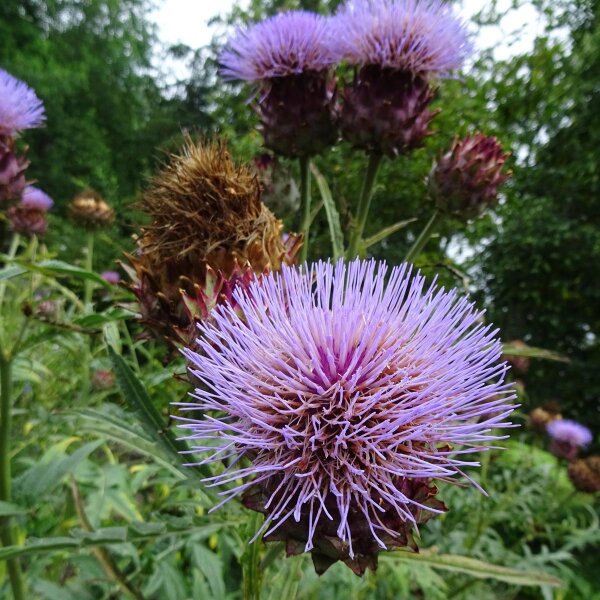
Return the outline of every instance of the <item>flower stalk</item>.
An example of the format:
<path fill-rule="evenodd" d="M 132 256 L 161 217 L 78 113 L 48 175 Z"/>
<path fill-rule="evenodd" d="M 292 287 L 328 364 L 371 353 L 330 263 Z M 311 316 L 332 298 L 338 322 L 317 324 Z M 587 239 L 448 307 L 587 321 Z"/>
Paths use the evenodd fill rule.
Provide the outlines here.
<path fill-rule="evenodd" d="M 435 230 L 441 219 L 441 214 L 439 210 L 436 210 L 431 217 L 413 244 L 406 256 L 404 261 L 413 263 L 415 260 L 425 247 Z"/>
<path fill-rule="evenodd" d="M 12 358 L 0 349 L 0 487 L 0 502 L 11 502 L 11 474 L 10 447 L 12 412 L 11 400 L 12 384 Z M 23 579 L 19 559 L 13 558 L 6 561 L 13 594 L 14 600 L 24 600 L 25 596 Z M 3 546 L 11 546 L 16 544 L 13 528 L 9 517 L 0 517 L 0 535 Z"/>
<path fill-rule="evenodd" d="M 306 156 L 299 157 L 300 173 L 301 220 L 302 219 L 300 230 L 303 235 L 303 245 L 300 252 L 300 263 L 307 261 L 309 240 L 309 233 L 311 222 L 311 203 L 310 158 Z"/>
<path fill-rule="evenodd" d="M 87 241 L 85 263 L 85 267 L 86 271 L 91 272 L 93 271 L 93 260 L 95 236 L 94 231 L 87 231 Z M 94 287 L 94 282 L 89 279 L 85 279 L 84 296 L 84 305 L 86 312 L 91 310 L 91 304 Z"/>
<path fill-rule="evenodd" d="M 377 152 L 372 152 L 369 157 L 369 160 L 363 183 L 359 200 L 355 224 L 353 229 L 347 254 L 347 259 L 352 259 L 359 255 L 361 243 L 370 208 L 374 185 L 381 163 L 383 155 Z"/>

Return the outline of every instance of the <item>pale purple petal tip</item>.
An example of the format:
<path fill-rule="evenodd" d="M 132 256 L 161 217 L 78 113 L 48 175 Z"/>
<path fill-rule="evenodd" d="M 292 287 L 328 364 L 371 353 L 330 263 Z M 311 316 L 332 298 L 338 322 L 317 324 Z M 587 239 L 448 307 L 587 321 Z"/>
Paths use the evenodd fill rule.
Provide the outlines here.
<path fill-rule="evenodd" d="M 557 441 L 571 444 L 578 447 L 584 447 L 590 444 L 593 438 L 591 431 L 583 425 L 575 421 L 567 419 L 556 419 L 547 424 L 546 429 L 551 438 Z"/>
<path fill-rule="evenodd" d="M 0 69 L 0 135 L 16 136 L 21 130 L 39 127 L 45 121 L 44 108 L 42 103 L 33 90 L 22 81 L 14 77 L 5 70 Z"/>
<path fill-rule="evenodd" d="M 108 283 L 115 285 L 119 284 L 121 280 L 121 276 L 118 272 L 109 270 L 101 273 L 101 278 Z"/>
<path fill-rule="evenodd" d="M 335 62 L 330 46 L 332 39 L 329 27 L 330 19 L 307 11 L 289 11 L 274 16 L 244 29 L 240 29 L 229 41 L 220 57 L 221 73 L 225 78 L 249 81 L 258 81 L 271 78 L 297 74 L 310 70 L 320 71 L 329 67 Z"/>
<path fill-rule="evenodd" d="M 371 64 L 408 71 L 416 75 L 435 75 L 444 76 L 461 67 L 472 48 L 465 23 L 457 16 L 451 5 L 440 0 L 350 0 L 338 11 L 332 26 L 336 43 L 334 47 L 337 61 L 344 61 L 354 65 L 364 65 Z"/>
<path fill-rule="evenodd" d="M 21 200 L 21 205 L 24 207 L 42 212 L 47 212 L 54 204 L 53 199 L 44 192 L 38 188 L 33 186 L 27 186 L 23 192 Z"/>

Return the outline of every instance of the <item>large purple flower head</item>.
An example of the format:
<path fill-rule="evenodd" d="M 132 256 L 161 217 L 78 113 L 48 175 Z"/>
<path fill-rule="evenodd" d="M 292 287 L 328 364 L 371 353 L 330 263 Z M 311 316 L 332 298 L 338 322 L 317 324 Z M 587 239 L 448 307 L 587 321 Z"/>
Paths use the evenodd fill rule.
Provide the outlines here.
<path fill-rule="evenodd" d="M 193 395 L 196 401 L 181 404 L 183 410 L 202 411 L 203 417 L 182 419 L 197 452 L 209 453 L 204 463 L 227 461 L 227 469 L 206 481 L 225 488 L 223 502 L 241 494 L 245 505 L 265 513 L 264 540 L 286 540 L 288 554 L 311 551 L 318 572 L 341 558 L 358 574 L 375 565 L 379 549 L 413 545 L 410 534 L 413 526 L 445 507 L 434 499 L 433 479 L 447 480 L 478 462 L 463 458 L 465 454 L 487 449 L 490 441 L 500 439 L 491 428 L 508 425 L 505 418 L 512 410 L 512 390 L 504 381 L 506 366 L 500 363 L 501 347 L 491 327 L 480 324 L 480 315 L 467 299 L 427 284 L 405 264 L 387 273 L 386 264 L 356 260 L 348 264 L 319 263 L 306 270 L 287 268 L 251 284 L 248 294 L 237 292 L 238 311 L 225 307 L 214 312 L 212 324 L 202 324 L 197 352 L 184 352 L 200 385 Z"/>
<path fill-rule="evenodd" d="M 222 75 L 227 78 L 254 82 L 277 77 L 300 74 L 306 71 L 320 71 L 328 68 L 336 62 L 331 50 L 331 42 L 328 18 L 306 11 L 291 11 L 279 14 L 253 25 L 246 29 L 240 29 L 228 43 L 220 58 Z"/>
<path fill-rule="evenodd" d="M 414 76 L 431 75 L 445 75 L 460 67 L 471 49 L 465 24 L 455 13 L 450 5 L 440 0 L 349 0 L 340 10 L 335 18 L 335 26 L 339 34 L 335 36 L 334 51 L 339 61 L 344 60 L 351 64 L 360 66 L 373 65 L 409 72 Z"/>
<path fill-rule="evenodd" d="M 13 137 L 22 130 L 39 127 L 45 120 L 43 104 L 32 89 L 23 82 L 0 68 L 0 136 L 6 136 Z"/>
<path fill-rule="evenodd" d="M 580 449 L 590 444 L 592 440 L 592 433 L 587 427 L 575 421 L 567 419 L 557 419 L 547 423 L 546 430 L 551 439 L 550 450 L 557 456 L 568 460 L 572 460 L 576 458 Z"/>
<path fill-rule="evenodd" d="M 258 83 L 260 88 L 257 105 L 266 146 L 277 153 L 288 157 L 313 156 L 334 143 L 337 138 L 337 129 L 333 116 L 335 96 L 335 81 L 330 74 L 330 67 L 336 62 L 330 47 L 332 39 L 330 28 L 331 19 L 307 11 L 291 11 L 279 14 L 237 32 L 229 42 L 220 57 L 222 75 L 226 78 Z"/>

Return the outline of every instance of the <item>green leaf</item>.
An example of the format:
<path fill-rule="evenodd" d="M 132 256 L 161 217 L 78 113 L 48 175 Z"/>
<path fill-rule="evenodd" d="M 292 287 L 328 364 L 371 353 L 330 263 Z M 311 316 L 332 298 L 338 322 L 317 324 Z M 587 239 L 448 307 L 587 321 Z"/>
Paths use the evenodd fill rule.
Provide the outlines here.
<path fill-rule="evenodd" d="M 26 269 L 19 266 L 8 266 L 0 270 L 0 281 L 10 279 L 18 276 L 28 271 Z"/>
<path fill-rule="evenodd" d="M 9 502 L 0 501 L 0 517 L 16 516 L 28 513 L 27 509 L 21 507 Z"/>
<path fill-rule="evenodd" d="M 185 479 L 186 475 L 164 457 L 162 448 L 157 445 L 156 441 L 141 432 L 127 421 L 126 414 L 122 413 L 121 418 L 102 409 L 83 409 L 71 411 L 66 414 L 76 416 L 81 420 L 77 431 L 91 433 L 97 436 L 115 441 L 123 446 L 146 456 L 167 469 L 180 479 Z"/>
<path fill-rule="evenodd" d="M 315 165 L 311 163 L 311 170 L 315 178 L 325 207 L 330 233 L 333 255 L 333 259 L 336 260 L 344 255 L 344 241 L 341 227 L 339 214 L 336 207 L 329 187 L 326 180 Z"/>
<path fill-rule="evenodd" d="M 503 349 L 503 354 L 509 356 L 517 356 L 542 359 L 566 363 L 570 363 L 570 359 L 556 352 L 536 347 L 518 344 L 508 343 L 504 343 L 502 347 Z"/>
<path fill-rule="evenodd" d="M 153 540 L 172 535 L 181 536 L 205 535 L 215 533 L 225 527 L 240 527 L 238 522 L 223 522 L 180 528 L 169 528 L 165 523 L 158 523 L 151 529 L 144 523 L 145 529 L 138 524 L 134 524 L 128 527 L 111 527 L 99 529 L 90 532 L 79 529 L 73 530 L 70 536 L 43 538 L 29 538 L 24 545 L 16 545 L 0 548 L 0 560 L 5 560 L 19 556 L 32 555 L 66 549 L 79 549 L 116 544 L 131 543 L 136 543 Z"/>
<path fill-rule="evenodd" d="M 398 222 L 390 226 L 386 227 L 382 229 L 377 233 L 370 237 L 364 240 L 363 243 L 365 249 L 381 241 L 396 232 L 405 227 L 416 220 L 415 218 L 411 218 L 403 221 Z"/>
<path fill-rule="evenodd" d="M 90 314 L 74 319 L 73 323 L 82 327 L 91 328 L 111 322 L 125 320 L 133 316 L 132 312 L 115 307 L 114 307 L 102 313 Z"/>
<path fill-rule="evenodd" d="M 115 350 L 109 343 L 108 352 L 119 387 L 125 399 L 129 405 L 140 417 L 142 425 L 151 438 L 159 442 L 168 454 L 180 465 L 185 462 L 180 452 L 190 450 L 186 443 L 177 439 L 166 423 L 164 419 L 152 402 L 143 385 L 121 356 Z M 206 465 L 191 467 L 204 477 L 212 475 Z"/>
<path fill-rule="evenodd" d="M 226 590 L 223 575 L 223 566 L 220 558 L 206 547 L 198 543 L 194 543 L 192 550 L 193 561 L 195 565 L 206 579 L 210 588 L 212 597 L 216 600 L 224 600 L 226 594 Z"/>
<path fill-rule="evenodd" d="M 403 551 L 394 552 L 381 557 L 385 562 L 392 563 L 396 561 L 422 565 L 437 569 L 466 574 L 475 578 L 492 579 L 519 586 L 549 586 L 558 587 L 562 585 L 561 580 L 549 574 L 538 572 L 527 572 L 503 566 L 495 565 L 471 558 L 459 555 L 437 554 L 425 551 L 414 553 Z"/>
<path fill-rule="evenodd" d="M 99 274 L 56 259 L 50 259 L 35 264 L 22 261 L 14 261 L 21 267 L 26 270 L 40 273 L 52 277 L 67 276 L 82 280 L 90 280 L 106 288 L 111 288 L 113 285 L 105 281 Z"/>

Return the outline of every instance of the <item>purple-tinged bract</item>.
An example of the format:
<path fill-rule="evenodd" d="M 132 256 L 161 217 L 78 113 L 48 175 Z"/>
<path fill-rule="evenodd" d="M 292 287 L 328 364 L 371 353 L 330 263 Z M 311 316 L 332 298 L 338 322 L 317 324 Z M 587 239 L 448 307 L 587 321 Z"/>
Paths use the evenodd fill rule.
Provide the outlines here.
<path fill-rule="evenodd" d="M 576 458 L 580 449 L 585 447 L 590 444 L 593 438 L 590 430 L 583 425 L 575 421 L 567 419 L 556 419 L 547 424 L 546 430 L 551 439 L 550 451 L 557 456 L 568 460 L 572 460 Z"/>
<path fill-rule="evenodd" d="M 44 192 L 38 188 L 33 186 L 27 186 L 23 192 L 21 200 L 21 206 L 34 210 L 37 210 L 41 212 L 47 212 L 54 204 L 53 199 Z"/>
<path fill-rule="evenodd" d="M 330 48 L 331 36 L 328 19 L 307 11 L 291 11 L 279 14 L 237 32 L 220 56 L 222 75 L 227 78 L 248 81 L 257 81 L 290 75 L 297 75 L 307 71 L 319 71 L 329 68 L 335 61 Z"/>
<path fill-rule="evenodd" d="M 334 52 L 338 61 L 344 60 L 351 64 L 360 66 L 373 65 L 400 70 L 417 76 L 432 75 L 446 75 L 460 67 L 471 49 L 465 24 L 455 13 L 450 5 L 440 0 L 349 0 L 340 10 L 334 20 L 335 39 Z"/>
<path fill-rule="evenodd" d="M 7 136 L 12 137 L 18 134 L 21 130 L 39 127 L 45 121 L 44 108 L 42 102 L 30 87 L 4 70 L 0 68 L 0 136 Z"/>
<path fill-rule="evenodd" d="M 481 315 L 467 299 L 426 284 L 424 278 L 404 264 L 388 273 L 385 264 L 356 260 L 348 265 L 319 263 L 305 270 L 286 267 L 234 293 L 238 307 L 214 310 L 212 323 L 201 323 L 197 351 L 185 350 L 192 374 L 202 385 L 193 394 L 195 401 L 180 406 L 197 418 L 181 418 L 196 452 L 209 453 L 202 462 L 230 465 L 207 483 L 225 488 L 223 502 L 240 494 L 246 505 L 267 515 L 260 533 L 268 540 L 286 540 L 288 555 L 309 550 L 320 573 L 337 560 L 343 560 L 359 575 L 368 567 L 375 568 L 378 550 L 404 546 L 415 547 L 410 534 L 414 525 L 446 507 L 435 499 L 435 479 L 446 480 L 479 463 L 464 455 L 488 449 L 491 441 L 500 439 L 491 429 L 509 425 L 505 420 L 513 409 L 511 385 L 504 383 L 507 366 L 500 362 L 501 346 L 493 329 L 480 323 Z"/>

